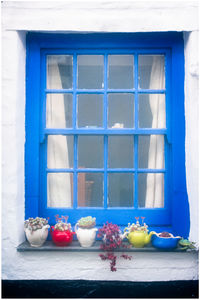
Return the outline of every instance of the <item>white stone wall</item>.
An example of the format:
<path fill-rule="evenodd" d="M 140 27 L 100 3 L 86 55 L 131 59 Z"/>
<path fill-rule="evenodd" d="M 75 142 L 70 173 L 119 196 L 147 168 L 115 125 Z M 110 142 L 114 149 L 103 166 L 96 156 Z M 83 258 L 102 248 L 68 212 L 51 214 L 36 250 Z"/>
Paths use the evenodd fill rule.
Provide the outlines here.
<path fill-rule="evenodd" d="M 183 280 L 197 279 L 198 273 L 197 254 L 185 253 L 134 253 L 132 261 L 119 260 L 118 271 L 113 273 L 109 271 L 109 264 L 100 260 L 97 253 L 71 253 L 67 252 L 35 253 L 18 253 L 16 249 L 17 245 L 24 241 L 23 223 L 24 219 L 24 154 L 25 130 L 25 66 L 26 50 L 25 39 L 27 31 L 70 32 L 140 32 L 163 31 L 184 31 L 185 47 L 185 107 L 186 129 L 186 174 L 188 195 L 190 207 L 190 219 L 191 223 L 190 238 L 194 241 L 198 241 L 198 142 L 199 138 L 198 129 L 198 62 L 198 28 L 197 1 L 76 1 L 68 0 L 63 2 L 51 1 L 20 2 L 3 1 L 2 6 L 3 17 L 2 22 L 2 91 L 2 227 L 2 279 L 72 279 L 150 281 Z"/>
<path fill-rule="evenodd" d="M 199 163 L 199 65 L 198 61 L 199 55 L 199 31 L 192 31 L 194 32 L 185 33 L 184 37 L 185 43 L 185 101 L 186 139 L 185 143 L 186 155 L 186 178 L 188 195 L 189 199 L 190 209 L 190 239 L 198 242 L 199 214 L 199 205 L 198 201 L 199 197 L 199 181 L 198 177 Z"/>

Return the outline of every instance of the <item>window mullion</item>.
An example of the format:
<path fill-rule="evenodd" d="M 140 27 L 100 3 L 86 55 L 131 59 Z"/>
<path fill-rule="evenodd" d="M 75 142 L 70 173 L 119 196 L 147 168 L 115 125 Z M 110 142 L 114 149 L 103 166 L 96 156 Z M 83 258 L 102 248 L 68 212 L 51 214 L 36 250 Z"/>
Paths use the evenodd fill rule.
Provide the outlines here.
<path fill-rule="evenodd" d="M 138 208 L 138 135 L 135 135 L 134 138 L 134 164 L 135 168 L 134 183 L 135 183 L 134 188 L 134 208 Z"/>
<path fill-rule="evenodd" d="M 108 112 L 107 105 L 107 74 L 108 76 L 107 68 L 108 60 L 108 56 L 109 55 L 105 54 L 104 59 L 104 117 L 103 121 L 104 129 L 107 129 L 107 116 Z"/>
<path fill-rule="evenodd" d="M 134 205 L 133 203 L 134 208 L 138 208 L 138 135 L 134 135 L 134 165 L 135 169 L 134 184 L 135 182 L 134 189 Z M 134 117 L 135 122 L 134 126 L 137 131 L 138 129 L 138 54 L 136 53 L 134 57 L 134 75 L 135 93 L 134 104 L 135 104 L 134 108 L 135 114 L 135 119 Z"/>
<path fill-rule="evenodd" d="M 76 91 L 77 87 L 77 57 L 76 52 L 73 57 L 73 129 L 76 130 L 77 116 L 77 95 Z M 77 147 L 78 143 L 78 136 L 76 135 L 74 135 L 74 165 L 73 184 L 73 208 L 77 208 L 77 204 L 78 202 L 77 197 L 78 191 L 77 193 L 78 188 L 77 179 L 77 169 L 78 151 Z"/>
<path fill-rule="evenodd" d="M 107 177 L 107 166 L 108 150 L 108 137 L 106 134 L 104 137 L 104 208 L 107 208 L 107 202 L 108 198 L 107 191 L 108 186 L 107 185 L 108 182 Z"/>
<path fill-rule="evenodd" d="M 77 151 L 78 153 L 77 147 L 78 141 L 78 137 L 76 134 L 74 137 L 74 168 L 73 185 L 73 208 L 77 208 L 77 191 L 78 187 L 77 182 Z"/>
<path fill-rule="evenodd" d="M 135 129 L 138 129 L 138 54 L 135 54 L 134 59 L 134 65 L 135 63 L 134 70 L 135 75 L 134 79 L 135 89 L 135 93 L 134 104 L 135 104 L 134 108 L 135 112 L 135 116 L 134 121 L 135 119 L 135 124 L 134 124 Z"/>
<path fill-rule="evenodd" d="M 74 54 L 73 59 L 73 122 L 72 120 L 73 124 L 73 129 L 76 129 L 76 125 L 77 111 L 77 95 L 76 91 L 77 87 L 77 56 L 78 55 Z"/>
<path fill-rule="evenodd" d="M 104 114 L 103 121 L 104 129 L 107 129 L 107 118 L 108 114 L 107 101 L 107 78 L 108 74 L 107 70 L 108 60 L 108 56 L 106 53 L 104 56 Z M 107 192 L 107 182 L 108 184 L 107 175 L 107 169 L 108 151 L 108 136 L 106 135 L 104 135 L 104 208 L 107 208 L 107 201 L 108 197 Z"/>

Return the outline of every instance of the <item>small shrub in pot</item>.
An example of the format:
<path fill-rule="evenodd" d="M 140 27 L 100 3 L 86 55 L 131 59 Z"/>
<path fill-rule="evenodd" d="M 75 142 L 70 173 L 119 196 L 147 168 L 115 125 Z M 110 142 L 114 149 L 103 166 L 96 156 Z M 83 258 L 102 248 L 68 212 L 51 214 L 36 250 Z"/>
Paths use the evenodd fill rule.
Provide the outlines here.
<path fill-rule="evenodd" d="M 39 247 L 43 245 L 47 238 L 48 234 L 48 230 L 50 226 L 48 224 L 48 220 L 44 218 L 38 217 L 34 218 L 30 218 L 24 221 L 24 228 L 26 236 L 27 239 L 32 247 Z"/>
<path fill-rule="evenodd" d="M 58 246 L 67 246 L 71 243 L 73 239 L 73 235 L 76 234 L 72 231 L 72 227 L 70 223 L 67 223 L 68 219 L 68 216 L 61 216 L 61 218 L 59 218 L 59 215 L 56 215 L 56 222 L 55 226 L 51 226 L 51 230 L 50 230 L 53 242 Z"/>
<path fill-rule="evenodd" d="M 98 230 L 99 229 L 95 228 L 96 224 L 96 218 L 90 217 L 92 216 L 88 216 L 82 218 L 77 222 L 75 226 L 75 230 L 77 237 L 78 240 L 81 246 L 86 248 L 92 246 L 95 240 L 96 234 L 96 233 Z"/>

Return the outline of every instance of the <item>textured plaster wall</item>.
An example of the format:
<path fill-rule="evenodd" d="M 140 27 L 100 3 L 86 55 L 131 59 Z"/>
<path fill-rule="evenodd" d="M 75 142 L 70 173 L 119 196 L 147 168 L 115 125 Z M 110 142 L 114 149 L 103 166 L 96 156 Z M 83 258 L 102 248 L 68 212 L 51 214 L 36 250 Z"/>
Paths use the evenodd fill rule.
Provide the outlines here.
<path fill-rule="evenodd" d="M 185 33 L 184 37 L 185 43 L 185 98 L 186 132 L 186 139 L 185 143 L 186 155 L 186 180 L 190 206 L 190 239 L 193 240 L 198 241 L 199 215 L 199 205 L 198 201 L 199 191 L 199 128 L 199 64 L 198 60 L 199 54 L 199 31 L 192 31 L 194 32 Z"/>
<path fill-rule="evenodd" d="M 188 194 L 190 206 L 191 226 L 190 237 L 196 242 L 198 237 L 198 172 L 197 168 L 198 146 L 198 133 L 197 129 L 198 117 L 198 80 L 197 5 L 197 1 L 121 1 L 97 1 L 33 2 L 10 2 L 3 2 L 2 65 L 3 69 L 2 76 L 2 177 L 2 216 L 4 221 L 2 225 L 2 279 L 80 279 L 144 281 L 187 280 L 197 279 L 198 273 L 197 254 L 185 253 L 134 253 L 132 261 L 119 260 L 118 272 L 114 273 L 109 272 L 109 263 L 100 261 L 97 253 L 73 253 L 67 252 L 35 253 L 18 253 L 16 249 L 17 245 L 24 241 L 23 223 L 24 219 L 24 153 L 25 131 L 25 58 L 26 52 L 25 41 L 26 31 L 52 31 L 56 32 L 83 31 L 129 32 L 158 31 L 185 31 L 185 90 L 186 128 L 186 165 Z"/>

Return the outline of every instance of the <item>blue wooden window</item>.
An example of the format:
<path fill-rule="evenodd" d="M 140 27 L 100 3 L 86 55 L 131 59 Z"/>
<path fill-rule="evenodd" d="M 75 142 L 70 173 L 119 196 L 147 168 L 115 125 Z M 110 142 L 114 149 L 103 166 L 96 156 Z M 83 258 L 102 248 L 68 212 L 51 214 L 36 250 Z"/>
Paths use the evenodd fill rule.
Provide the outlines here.
<path fill-rule="evenodd" d="M 154 33 L 148 34 L 70 34 L 66 35 L 28 34 L 27 41 L 27 84 L 25 165 L 26 199 L 26 217 L 37 216 L 50 217 L 50 223 L 54 223 L 56 214 L 69 216 L 69 220 L 73 225 L 82 216 L 92 215 L 96 217 L 98 226 L 109 220 L 122 226 L 134 221 L 134 217 L 139 216 L 146 217 L 146 222 L 153 228 L 159 227 L 187 236 L 189 228 L 189 212 L 185 180 L 184 117 L 184 60 L 182 33 Z M 157 204 L 146 206 L 145 201 L 148 179 L 150 184 L 152 178 L 160 180 L 163 191 L 161 200 Z M 161 126 L 149 124 L 148 118 L 144 117 L 146 107 L 154 104 L 155 100 L 165 107 Z M 150 144 L 153 139 L 159 140 L 161 160 L 153 168 L 149 162 Z M 153 80 L 151 71 L 154 58 L 159 62 L 162 74 L 157 70 L 157 77 L 162 84 Z M 63 185 L 64 192 L 60 194 L 56 186 Z M 60 111 L 65 114 L 59 116 Z M 65 193 L 70 189 L 70 194 Z"/>

